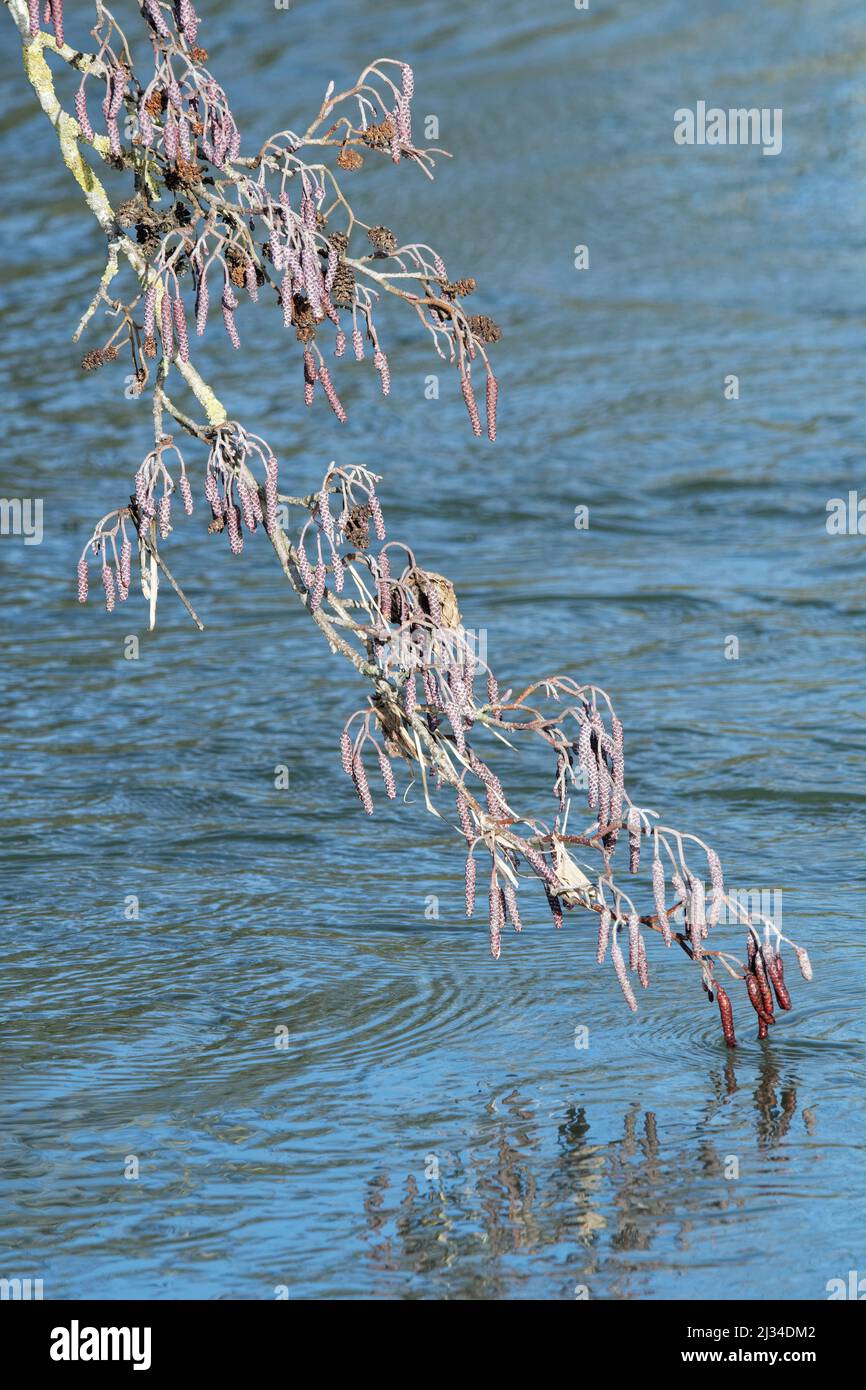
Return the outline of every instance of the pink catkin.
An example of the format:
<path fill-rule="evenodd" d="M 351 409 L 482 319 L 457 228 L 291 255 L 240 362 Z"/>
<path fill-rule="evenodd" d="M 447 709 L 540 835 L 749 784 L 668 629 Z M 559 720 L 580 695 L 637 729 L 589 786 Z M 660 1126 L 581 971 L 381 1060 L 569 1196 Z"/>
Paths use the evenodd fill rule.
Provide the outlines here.
<path fill-rule="evenodd" d="M 272 455 L 266 460 L 266 485 L 265 489 L 266 501 L 266 528 L 269 535 L 273 534 L 277 524 L 278 498 L 278 467 L 276 458 Z"/>
<path fill-rule="evenodd" d="M 85 90 L 83 84 L 76 92 L 74 102 L 76 117 L 79 123 L 84 139 L 91 142 L 94 138 L 94 132 L 88 116 Z"/>
<path fill-rule="evenodd" d="M 381 773 L 385 787 L 388 799 L 395 799 L 397 795 L 395 779 L 392 767 L 390 761 L 384 753 L 380 751 L 378 757 Z"/>
<path fill-rule="evenodd" d="M 711 928 L 717 925 L 723 904 L 724 892 L 724 885 L 722 869 L 718 854 L 710 847 L 707 852 L 707 859 L 712 891 L 709 910 L 707 917 L 707 927 Z"/>
<path fill-rule="evenodd" d="M 497 410 L 498 392 L 498 384 L 494 375 L 490 372 L 487 379 L 486 396 L 486 408 L 488 437 L 492 442 L 496 441 Z"/>
<path fill-rule="evenodd" d="M 546 888 L 546 897 L 556 930 L 562 929 L 564 921 L 561 901 L 559 897 L 551 892 Z"/>
<path fill-rule="evenodd" d="M 665 889 L 665 878 L 663 865 L 660 857 L 654 857 L 652 867 L 652 882 L 655 908 L 662 931 L 664 941 L 666 946 L 670 947 L 672 943 L 672 935 L 666 908 Z"/>
<path fill-rule="evenodd" d="M 638 873 L 640 860 L 641 828 L 640 814 L 633 805 L 629 810 L 627 822 L 628 828 L 629 852 L 629 869 L 632 874 Z"/>
<path fill-rule="evenodd" d="M 244 543 L 240 528 L 238 507 L 229 499 L 226 508 L 226 525 L 229 536 L 230 548 L 233 554 L 238 555 L 242 552 Z"/>
<path fill-rule="evenodd" d="M 158 525 L 161 538 L 166 540 L 172 529 L 170 520 L 171 500 L 169 494 L 165 494 L 160 500 L 158 506 Z"/>
<path fill-rule="evenodd" d="M 124 539 L 121 549 L 120 564 L 120 580 L 124 598 L 127 596 L 131 585 L 131 571 L 132 549 L 131 543 L 128 539 Z"/>
<path fill-rule="evenodd" d="M 161 330 L 164 354 L 168 359 L 173 356 L 174 343 L 172 303 L 167 290 L 163 294 L 160 308 L 161 320 Z"/>
<path fill-rule="evenodd" d="M 649 969 L 644 940 L 640 935 L 638 943 L 638 950 L 637 971 L 639 980 L 642 988 L 647 989 L 650 983 Z"/>
<path fill-rule="evenodd" d="M 465 869 L 465 902 L 467 918 L 471 918 L 474 912 L 476 891 L 476 864 L 471 852 L 467 854 Z"/>
<path fill-rule="evenodd" d="M 504 914 L 501 893 L 494 873 L 489 894 L 489 929 L 490 951 L 494 959 L 498 959 L 501 952 L 501 935 L 504 924 Z"/>
<path fill-rule="evenodd" d="M 344 729 L 341 734 L 340 743 L 341 761 L 344 772 L 351 778 L 353 775 L 353 753 L 351 737 L 347 729 Z"/>
<path fill-rule="evenodd" d="M 637 1003 L 627 975 L 625 964 L 619 944 L 617 931 L 615 927 L 612 935 L 611 944 L 611 957 L 617 979 L 623 994 L 629 1007 L 633 1011 L 637 1011 Z"/>
<path fill-rule="evenodd" d="M 469 416 L 473 432 L 476 436 L 480 436 L 482 432 L 480 417 L 469 373 L 463 372 L 461 376 L 461 388 Z"/>
<path fill-rule="evenodd" d="M 369 495 L 369 503 L 376 536 L 382 542 L 386 536 L 386 531 L 384 519 L 380 502 L 377 494 L 371 489 Z"/>
<path fill-rule="evenodd" d="M 89 578 L 88 564 L 86 557 L 82 557 L 78 562 L 77 571 L 77 585 L 78 601 L 82 603 L 86 602 L 88 596 Z M 38 27 L 38 14 L 37 16 L 37 29 Z"/>
<path fill-rule="evenodd" d="M 637 969 L 640 937 L 640 920 L 638 914 L 630 913 L 627 919 L 627 924 L 629 944 L 629 968 L 633 971 Z"/>
<path fill-rule="evenodd" d="M 386 396 L 390 393 L 390 371 L 387 356 L 378 348 L 374 354 L 374 365 L 380 376 L 382 394 Z"/>
<path fill-rule="evenodd" d="M 611 918 L 610 908 L 604 907 L 601 912 L 599 918 L 596 961 L 599 965 L 603 964 L 606 956 L 610 936 Z"/>
<path fill-rule="evenodd" d="M 179 488 L 184 507 L 185 513 L 190 516 L 193 512 L 193 498 L 188 475 L 184 472 L 180 475 Z"/>
<path fill-rule="evenodd" d="M 520 932 L 522 925 L 519 913 L 519 907 L 516 893 L 513 887 L 510 883 L 506 882 L 503 888 L 503 893 L 508 915 L 516 931 Z"/>
<path fill-rule="evenodd" d="M 103 563 L 101 574 L 106 600 L 106 608 L 109 613 L 112 612 L 115 606 L 115 581 L 113 573 L 111 569 L 107 564 Z"/>
<path fill-rule="evenodd" d="M 189 346 L 185 312 L 183 300 L 179 295 L 173 300 L 173 313 L 174 325 L 178 346 L 178 351 L 181 361 L 185 362 L 189 361 Z"/>
<path fill-rule="evenodd" d="M 346 423 L 347 415 L 340 401 L 326 365 L 321 363 L 317 371 L 327 400 L 337 418 L 340 423 Z"/>
<path fill-rule="evenodd" d="M 355 786 L 364 809 L 368 815 L 373 815 L 374 807 L 364 766 L 360 753 L 354 755 L 352 773 Z"/>
<path fill-rule="evenodd" d="M 365 353 L 363 336 L 359 328 L 354 328 L 352 335 L 353 351 L 357 361 L 363 360 Z"/>

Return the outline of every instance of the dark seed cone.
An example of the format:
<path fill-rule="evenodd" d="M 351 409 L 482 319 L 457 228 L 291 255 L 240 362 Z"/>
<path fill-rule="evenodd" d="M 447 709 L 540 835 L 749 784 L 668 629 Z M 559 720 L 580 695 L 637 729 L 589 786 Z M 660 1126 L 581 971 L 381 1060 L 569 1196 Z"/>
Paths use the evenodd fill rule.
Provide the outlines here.
<path fill-rule="evenodd" d="M 365 143 L 372 148 L 389 148 L 395 136 L 394 125 L 388 118 L 379 123 L 368 126 L 366 130 L 362 132 L 361 137 Z"/>
<path fill-rule="evenodd" d="M 369 229 L 367 235 L 376 252 L 382 255 L 390 255 L 397 249 L 397 239 L 392 230 L 384 226 L 377 226 Z"/>
<path fill-rule="evenodd" d="M 476 338 L 485 343 L 494 343 L 500 341 L 502 337 L 502 330 L 491 317 L 487 315 L 481 314 L 468 317 L 467 321 L 471 331 Z"/>
<path fill-rule="evenodd" d="M 440 280 L 439 283 L 444 297 L 449 299 L 466 297 L 474 292 L 476 288 L 476 280 L 470 276 L 454 281 Z"/>

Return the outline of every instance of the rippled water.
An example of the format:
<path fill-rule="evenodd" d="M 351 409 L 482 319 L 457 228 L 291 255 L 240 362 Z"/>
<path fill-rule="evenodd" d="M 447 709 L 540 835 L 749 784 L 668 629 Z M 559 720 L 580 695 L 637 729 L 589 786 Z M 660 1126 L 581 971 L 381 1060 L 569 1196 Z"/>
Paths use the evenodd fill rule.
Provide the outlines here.
<path fill-rule="evenodd" d="M 233 411 L 270 439 L 303 493 L 332 457 L 375 467 L 392 530 L 455 580 L 467 625 L 487 628 L 490 660 L 508 684 L 556 669 L 607 685 L 624 719 L 633 792 L 717 843 L 733 886 L 781 892 L 786 928 L 810 944 L 817 978 L 761 1046 L 738 1005 L 742 1046 L 732 1058 L 684 965 L 653 949 L 654 985 L 632 1019 L 580 916 L 554 934 L 543 903 L 524 897 L 524 932 L 491 961 L 484 927 L 463 920 L 460 849 L 418 803 L 362 816 L 335 755 L 339 727 L 363 695 L 352 674 L 318 645 L 261 544 L 225 565 L 195 519 L 171 538 L 173 564 L 207 623 L 200 636 L 168 601 L 152 636 L 140 606 L 109 617 L 74 603 L 74 561 L 92 520 L 117 504 L 148 442 L 147 408 L 116 398 L 117 375 L 83 380 L 70 335 L 100 268 L 101 245 L 21 80 L 8 18 L 3 18 L 2 145 L 6 191 L 0 374 L 8 414 L 0 494 L 45 498 L 43 545 L 2 537 L 2 870 L 0 1275 L 43 1277 L 46 1297 L 270 1297 L 285 1284 L 293 1296 L 568 1297 L 824 1298 L 826 1281 L 866 1267 L 863 1239 L 863 1098 L 864 538 L 827 536 L 825 502 L 862 484 L 866 123 L 863 6 L 845 3 L 595 0 L 588 15 L 565 3 L 479 0 L 470 7 L 319 0 L 283 12 L 207 3 L 204 38 L 251 142 L 312 110 L 331 76 L 342 83 L 383 50 L 413 61 L 420 112 L 439 115 L 442 143 L 455 152 L 434 185 L 387 164 L 363 182 L 362 206 L 441 247 L 452 270 L 478 276 L 478 306 L 503 323 L 501 435 L 495 450 L 471 440 L 453 380 L 426 401 L 429 348 L 392 315 L 393 396 L 382 404 L 366 371 L 342 373 L 351 425 L 299 408 L 297 361 L 264 311 L 242 314 L 243 356 L 210 339 L 206 364 Z M 697 102 L 784 108 L 784 153 L 674 145 L 672 110 Z M 536 768 L 526 761 L 511 776 L 517 800 L 537 794 Z M 123 659 L 126 633 L 141 634 L 141 660 Z M 725 374 L 740 376 L 740 401 L 723 400 Z M 573 529 L 575 505 L 590 506 L 590 531 Z M 586 243 L 591 269 L 573 270 L 574 246 Z M 273 787 L 279 763 L 290 766 L 290 790 Z M 129 894 L 141 899 L 140 920 L 124 920 Z M 69 3 L 68 33 L 85 28 Z"/>

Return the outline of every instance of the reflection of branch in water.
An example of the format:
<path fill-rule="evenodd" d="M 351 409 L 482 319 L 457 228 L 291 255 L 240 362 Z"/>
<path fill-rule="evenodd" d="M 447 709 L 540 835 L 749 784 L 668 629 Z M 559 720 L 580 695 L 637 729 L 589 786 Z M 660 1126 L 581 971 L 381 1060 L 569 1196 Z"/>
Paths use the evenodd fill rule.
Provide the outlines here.
<path fill-rule="evenodd" d="M 654 1268 L 643 1256 L 651 1253 L 661 1233 L 673 1232 L 679 1249 L 689 1249 L 694 1231 L 703 1232 L 708 1212 L 716 1216 L 741 1210 L 747 1201 L 737 1182 L 727 1180 L 732 1147 L 742 1149 L 742 1136 L 718 1121 L 725 1107 L 741 1094 L 733 1059 L 727 1058 L 723 1070 L 710 1072 L 707 1104 L 694 1131 L 670 1135 L 654 1113 L 634 1104 L 625 1112 L 621 1137 L 604 1143 L 590 1143 L 590 1125 L 583 1106 L 570 1105 L 555 1130 L 549 1129 L 535 1104 L 517 1090 L 488 1101 L 463 1154 L 440 1153 L 427 1176 L 410 1172 L 388 1207 L 389 1178 L 381 1171 L 370 1179 L 365 1200 L 369 1259 L 384 1274 L 441 1275 L 444 1296 L 495 1298 L 513 1296 L 515 1286 L 531 1277 L 534 1257 L 555 1258 L 554 1281 L 566 1297 L 577 1279 L 590 1287 L 600 1271 L 614 1277 L 613 1296 L 632 1297 L 631 1277 Z M 796 1076 L 783 1077 L 780 1065 L 770 1049 L 763 1054 L 753 1098 L 755 1139 L 760 1152 L 782 1147 L 797 1112 Z M 805 1109 L 801 1117 L 808 1134 L 814 1134 L 815 1114 Z M 683 1183 L 684 1173 L 705 1180 Z"/>

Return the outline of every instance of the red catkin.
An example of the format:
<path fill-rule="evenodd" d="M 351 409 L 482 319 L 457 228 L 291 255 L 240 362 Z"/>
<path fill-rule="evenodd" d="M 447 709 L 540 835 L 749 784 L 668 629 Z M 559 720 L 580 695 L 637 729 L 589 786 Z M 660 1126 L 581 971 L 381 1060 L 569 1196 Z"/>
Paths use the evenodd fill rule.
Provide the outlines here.
<path fill-rule="evenodd" d="M 784 1012 L 792 1009 L 792 1002 L 786 985 L 784 981 L 784 970 L 781 956 L 768 951 L 765 956 L 766 971 L 773 988 L 779 1006 Z"/>
<path fill-rule="evenodd" d="M 723 987 L 716 986 L 716 995 L 719 1008 L 725 1044 L 732 1049 L 737 1046 L 733 1020 L 733 1010 L 729 996 Z"/>
<path fill-rule="evenodd" d="M 751 971 L 745 977 L 748 995 L 751 1003 L 760 1020 L 767 1024 L 774 1022 L 772 1016 L 767 1014 L 764 1008 L 763 999 L 758 979 Z"/>

